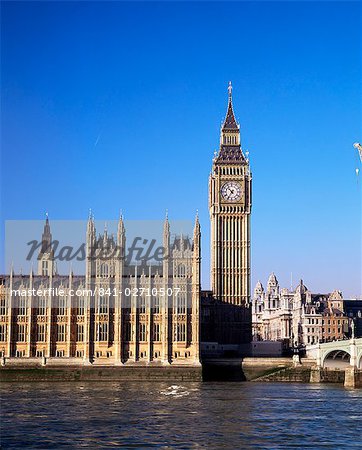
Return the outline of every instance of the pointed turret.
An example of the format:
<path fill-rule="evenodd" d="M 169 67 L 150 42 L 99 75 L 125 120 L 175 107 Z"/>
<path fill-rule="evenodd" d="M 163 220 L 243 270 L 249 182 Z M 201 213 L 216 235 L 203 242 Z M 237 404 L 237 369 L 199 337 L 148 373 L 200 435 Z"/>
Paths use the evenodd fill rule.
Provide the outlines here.
<path fill-rule="evenodd" d="M 54 252 L 52 248 L 52 237 L 49 220 L 48 213 L 46 213 L 46 218 L 42 235 L 41 248 L 40 252 L 38 256 L 38 275 L 49 276 L 54 275 Z"/>
<path fill-rule="evenodd" d="M 108 238 L 108 231 L 107 224 L 105 221 L 104 229 L 103 240 L 103 244 L 105 248 L 107 246 Z"/>
<path fill-rule="evenodd" d="M 195 218 L 194 233 L 194 237 L 200 234 L 200 229 L 199 216 L 198 211 L 197 209 Z"/>
<path fill-rule="evenodd" d="M 276 295 L 279 291 L 279 283 L 273 271 L 272 273 L 269 277 L 267 285 L 267 292 Z"/>
<path fill-rule="evenodd" d="M 50 228 L 48 213 L 46 213 L 46 219 L 43 231 L 42 238 L 42 242 L 41 253 L 47 253 L 51 251 L 51 247 L 52 237 L 51 233 Z"/>
<path fill-rule="evenodd" d="M 167 235 L 169 238 L 170 232 L 170 226 L 168 218 L 168 210 L 166 210 L 166 213 L 164 223 L 164 230 L 163 228 L 164 240 Z"/>
<path fill-rule="evenodd" d="M 163 267 L 163 276 L 164 276 L 166 280 L 169 272 L 169 267 L 170 245 L 170 226 L 168 218 L 168 212 L 166 209 L 166 214 L 164 222 L 163 231 L 163 246 L 164 250 Z"/>
<path fill-rule="evenodd" d="M 91 240 L 93 240 L 95 237 L 96 233 L 94 221 L 94 217 L 90 208 L 87 224 L 87 242 L 89 242 L 89 239 L 92 238 Z"/>
<path fill-rule="evenodd" d="M 227 112 L 223 123 L 221 127 L 220 140 L 220 149 L 217 158 L 216 158 L 218 162 L 231 163 L 240 163 L 245 161 L 241 148 L 240 142 L 240 127 L 236 120 L 233 108 L 232 95 L 232 87 L 231 82 L 229 82 L 228 91 L 228 101 Z"/>
<path fill-rule="evenodd" d="M 200 252 L 201 230 L 199 221 L 199 217 L 198 212 L 197 210 L 195 218 L 195 222 L 193 234 L 193 248 L 198 257 L 200 256 Z"/>
<path fill-rule="evenodd" d="M 119 222 L 118 220 L 117 235 L 117 239 L 118 243 L 120 242 L 121 238 L 125 236 L 125 232 L 124 221 L 122 213 L 120 213 Z"/>
<path fill-rule="evenodd" d="M 233 109 L 232 98 L 232 85 L 230 80 L 228 88 L 228 104 L 227 113 L 224 122 L 222 126 L 222 131 L 231 130 L 233 130 L 239 132 L 239 126 L 236 121 Z"/>
<path fill-rule="evenodd" d="M 117 228 L 117 238 L 118 256 L 123 260 L 125 255 L 126 241 L 126 235 L 123 216 L 121 212 L 120 211 L 120 215 Z"/>
<path fill-rule="evenodd" d="M 256 297 L 264 293 L 264 289 L 262 284 L 259 279 L 254 289 L 254 297 Z"/>

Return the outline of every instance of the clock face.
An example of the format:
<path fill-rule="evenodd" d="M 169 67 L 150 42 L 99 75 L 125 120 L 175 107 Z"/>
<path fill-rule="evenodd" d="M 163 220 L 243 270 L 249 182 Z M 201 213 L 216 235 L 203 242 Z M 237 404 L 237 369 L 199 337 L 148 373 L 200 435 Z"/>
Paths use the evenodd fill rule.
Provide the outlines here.
<path fill-rule="evenodd" d="M 221 189 L 221 194 L 224 199 L 230 201 L 236 201 L 240 200 L 241 196 L 241 187 L 238 183 L 231 181 L 224 184 Z"/>

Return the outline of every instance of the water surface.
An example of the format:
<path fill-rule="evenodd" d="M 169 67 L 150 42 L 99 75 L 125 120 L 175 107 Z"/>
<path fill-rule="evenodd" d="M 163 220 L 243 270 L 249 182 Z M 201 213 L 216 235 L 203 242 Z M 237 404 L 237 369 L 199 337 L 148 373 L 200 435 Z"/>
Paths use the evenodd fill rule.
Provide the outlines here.
<path fill-rule="evenodd" d="M 135 448 L 240 448 L 362 448 L 362 390 L 347 390 L 339 385 L 272 383 L 164 383 L 157 382 L 88 383 L 2 383 L 1 388 L 1 438 L 2 448 L 39 448 L 48 449 L 69 447 L 76 448 L 118 447 Z"/>

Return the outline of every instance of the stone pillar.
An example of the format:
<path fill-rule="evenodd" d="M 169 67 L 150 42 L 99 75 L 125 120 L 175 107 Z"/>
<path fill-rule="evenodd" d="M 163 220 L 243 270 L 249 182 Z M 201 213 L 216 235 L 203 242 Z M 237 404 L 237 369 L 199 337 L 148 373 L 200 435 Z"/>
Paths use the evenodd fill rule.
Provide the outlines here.
<path fill-rule="evenodd" d="M 163 263 L 163 273 L 162 275 L 163 287 L 165 291 L 165 295 L 161 296 L 162 304 L 162 309 L 161 307 L 162 315 L 162 362 L 167 364 L 171 362 L 170 348 L 173 344 L 169 342 L 170 329 L 169 331 L 169 303 L 170 297 L 167 296 L 167 290 L 169 286 L 169 274 L 170 252 L 170 228 L 167 215 L 164 223 L 163 240 L 163 245 L 165 253 Z M 172 336 L 172 329 L 171 334 Z"/>
<path fill-rule="evenodd" d="M 149 292 L 150 296 L 146 297 L 148 304 L 148 358 L 148 362 L 151 362 L 153 358 L 153 332 L 152 301 L 152 275 L 151 264 L 149 267 Z"/>
<path fill-rule="evenodd" d="M 52 332 L 52 301 L 53 296 L 50 294 L 48 298 L 47 307 L 46 324 L 47 322 L 47 338 L 45 354 L 45 358 L 47 358 L 51 357 Z M 49 280 L 49 284 L 50 292 L 52 292 L 52 275 L 50 275 Z M 58 305 L 55 306 L 58 307 Z"/>
<path fill-rule="evenodd" d="M 310 383 L 320 383 L 321 381 L 321 368 L 318 366 L 313 366 L 315 367 L 311 367 L 310 378 Z"/>
<path fill-rule="evenodd" d="M 114 337 L 115 355 L 114 360 L 116 365 L 120 364 L 122 359 L 121 354 L 121 338 L 122 334 L 121 329 L 121 295 L 118 288 L 119 284 L 117 282 L 117 288 L 116 288 L 118 292 L 116 296 L 112 297 L 111 295 L 110 299 L 114 299 Z"/>
<path fill-rule="evenodd" d="M 77 299 L 75 298 L 77 297 L 75 295 L 71 296 L 70 293 L 72 288 L 73 282 L 73 276 L 72 271 L 70 271 L 69 280 L 69 286 L 67 298 L 69 300 L 66 302 L 67 320 L 67 339 L 66 356 L 69 358 L 71 355 L 72 335 L 71 331 L 72 321 L 72 306 L 77 306 L 76 303 L 77 300 L 74 303 L 73 298 Z"/>
<path fill-rule="evenodd" d="M 316 358 L 317 366 L 320 367 L 321 367 L 321 362 L 322 364 L 321 357 L 321 350 L 320 345 L 318 342 L 317 351 L 317 360 Z"/>
<path fill-rule="evenodd" d="M 192 343 L 195 363 L 200 364 L 200 331 L 199 327 L 200 315 L 200 288 L 201 284 L 200 277 L 201 251 L 201 234 L 199 221 L 196 215 L 193 239 L 194 251 L 192 265 L 192 270 L 191 305 L 192 337 Z M 189 306 L 187 301 L 186 307 L 187 309 L 187 316 L 189 313 Z M 188 291 L 187 293 L 187 300 L 188 298 Z"/>
<path fill-rule="evenodd" d="M 84 364 L 89 364 L 90 362 L 90 313 L 91 295 L 87 293 L 88 294 L 83 296 L 84 300 L 84 335 L 83 360 Z M 90 286 L 86 282 L 87 290 L 88 290 Z"/>
<path fill-rule="evenodd" d="M 350 367 L 345 369 L 345 376 L 344 387 L 349 388 L 358 388 L 362 387 L 362 384 L 357 370 L 356 367 Z"/>
<path fill-rule="evenodd" d="M 131 311 L 132 311 L 134 331 L 133 340 L 133 360 L 136 361 L 138 360 L 138 354 L 139 348 L 138 344 L 139 328 L 139 319 L 138 310 L 139 312 L 138 303 L 138 297 L 136 296 L 132 296 L 132 306 Z M 138 291 L 137 292 L 138 284 L 138 280 L 137 265 L 135 265 L 135 271 L 134 284 L 133 289 L 134 287 L 136 294 Z"/>
<path fill-rule="evenodd" d="M 27 299 L 27 321 L 26 319 L 27 327 L 27 357 L 31 357 L 31 349 L 33 337 L 32 334 L 32 315 L 33 299 L 33 295 L 30 295 Z M 29 286 L 30 292 L 33 288 L 33 273 L 31 269 L 29 280 Z"/>
<path fill-rule="evenodd" d="M 350 366 L 357 368 L 357 349 L 356 342 L 354 338 L 353 337 L 350 341 Z"/>
<path fill-rule="evenodd" d="M 5 356 L 10 357 L 11 357 L 12 345 L 13 326 L 14 316 L 14 309 L 12 293 L 13 285 L 13 268 L 11 268 L 11 269 L 8 292 L 7 299 L 8 297 L 7 312 L 7 321 L 8 325 L 7 330 L 7 344 L 5 350 Z"/>

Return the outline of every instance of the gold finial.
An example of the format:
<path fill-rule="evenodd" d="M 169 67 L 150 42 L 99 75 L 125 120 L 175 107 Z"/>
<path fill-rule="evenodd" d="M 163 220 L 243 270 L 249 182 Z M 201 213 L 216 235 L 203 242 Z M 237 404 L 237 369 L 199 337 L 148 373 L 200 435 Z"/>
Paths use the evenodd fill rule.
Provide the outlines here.
<path fill-rule="evenodd" d="M 232 83 L 233 82 L 229 81 L 228 89 L 229 99 L 233 98 L 232 97 Z"/>

